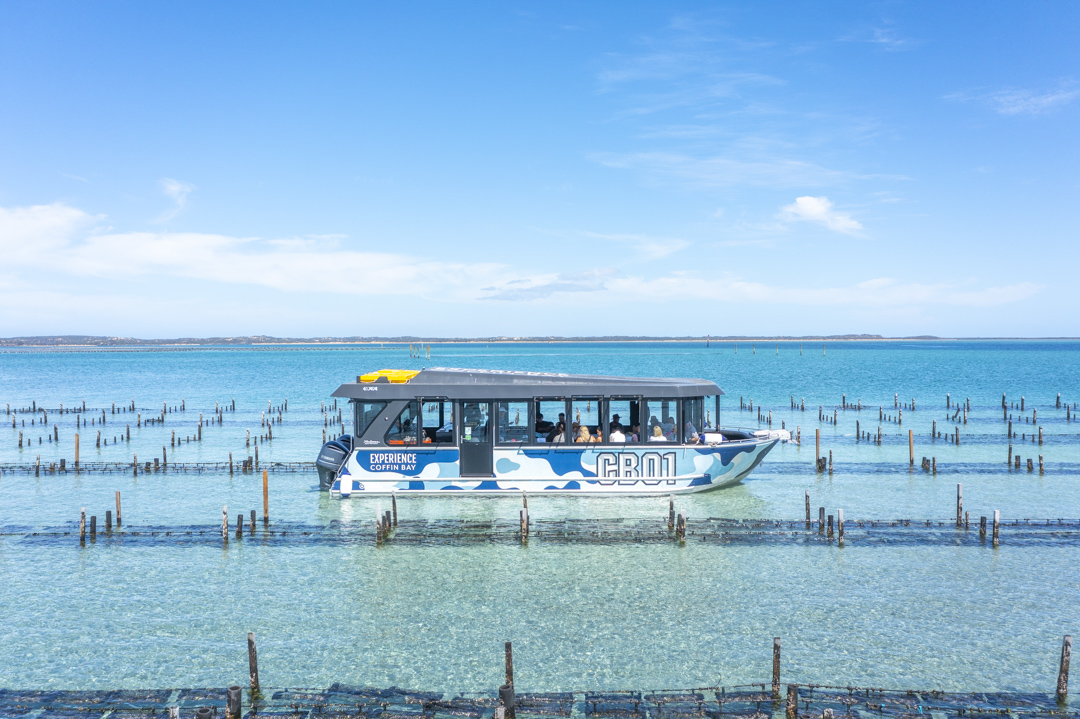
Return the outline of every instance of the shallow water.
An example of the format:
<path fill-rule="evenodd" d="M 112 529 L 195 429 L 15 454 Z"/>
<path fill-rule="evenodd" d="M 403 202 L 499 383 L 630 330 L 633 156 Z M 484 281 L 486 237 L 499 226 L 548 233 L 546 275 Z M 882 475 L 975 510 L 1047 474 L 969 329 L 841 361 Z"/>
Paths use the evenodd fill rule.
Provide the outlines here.
<path fill-rule="evenodd" d="M 973 547 L 639 546 L 257 547 L 42 546 L 0 537 L 0 686 L 85 688 L 220 685 L 240 681 L 246 670 L 244 636 L 257 632 L 264 683 L 321 686 L 334 681 L 468 692 L 501 684 L 501 642 L 514 639 L 519 689 L 660 688 L 767 680 L 772 636 L 783 636 L 786 680 L 989 690 L 1050 690 L 1061 634 L 1076 633 L 1080 593 L 1075 566 L 1080 547 Z M 845 508 L 846 518 L 949 518 L 959 481 L 972 516 L 1080 518 L 1080 422 L 1066 422 L 1054 399 L 1080 400 L 1080 342 L 840 343 L 814 346 L 738 343 L 700 347 L 687 344 L 436 346 L 432 361 L 409 359 L 404 349 L 276 349 L 131 352 L 16 352 L 0 354 L 0 406 L 46 405 L 61 441 L 17 449 L 17 430 L 30 438 L 32 425 L 0 428 L 0 463 L 72 460 L 75 415 L 56 413 L 60 403 L 98 408 L 134 401 L 145 417 L 185 399 L 187 412 L 168 414 L 164 426 L 136 427 L 133 413 L 105 416 L 109 447 L 93 448 L 97 425 L 80 428 L 82 461 L 141 461 L 159 456 L 171 433 L 194 435 L 200 410 L 208 419 L 216 402 L 238 402 L 221 426 L 204 427 L 203 441 L 170 448 L 169 461 L 217 461 L 246 455 L 245 428 L 257 437 L 266 403 L 290 402 L 273 442 L 260 445 L 261 461 L 311 460 L 322 438 L 321 402 L 342 382 L 370 369 L 427 365 L 710 378 L 725 389 L 721 423 L 757 427 L 756 413 L 738 411 L 740 395 L 773 412 L 773 426 L 802 427 L 803 446 L 780 445 L 743 486 L 676 500 L 690 517 L 802 517 L 806 489 L 814 507 Z M 231 516 L 261 508 L 261 477 L 223 474 L 11 475 L 0 477 L 0 525 L 42 526 L 75 521 L 82 506 L 101 520 L 120 489 L 126 527 L 147 523 L 214 523 L 226 504 Z M 317 490 L 313 473 L 271 474 L 271 517 L 308 522 L 375 518 L 377 500 L 333 500 Z M 666 498 L 531 498 L 533 517 L 663 516 Z M 1014 440 L 1014 453 L 1046 460 L 1046 473 L 1008 470 L 1001 393 L 1038 410 L 1044 445 Z M 519 499 L 402 498 L 400 517 L 516 517 Z M 958 446 L 928 437 L 933 419 L 944 432 L 946 391 L 973 404 Z M 879 404 L 891 415 L 894 392 L 915 405 L 900 427 L 883 422 L 883 446 L 855 441 L 855 421 L 876 431 Z M 818 423 L 817 408 L 839 406 L 843 394 L 864 404 L 863 412 L 840 411 L 837 426 Z M 813 431 L 836 462 L 833 474 L 813 472 Z M 939 460 L 936 478 L 917 469 L 923 455 Z M 908 467 L 907 429 L 916 437 L 916 469 Z M 130 421 L 132 440 L 112 445 L 111 437 Z M 789 410 L 791 396 L 806 398 L 806 413 Z M 1014 430 L 1031 433 L 1015 409 Z"/>

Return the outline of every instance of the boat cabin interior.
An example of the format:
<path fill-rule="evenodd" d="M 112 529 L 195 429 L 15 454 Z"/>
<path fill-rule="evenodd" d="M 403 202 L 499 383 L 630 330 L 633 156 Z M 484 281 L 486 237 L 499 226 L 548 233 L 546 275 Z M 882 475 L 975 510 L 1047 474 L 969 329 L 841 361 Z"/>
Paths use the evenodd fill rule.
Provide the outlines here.
<path fill-rule="evenodd" d="M 493 447 L 583 448 L 586 444 L 613 445 L 665 443 L 682 446 L 752 438 L 748 433 L 716 428 L 721 389 L 709 380 L 633 378 L 565 374 L 436 368 L 419 371 L 382 370 L 357 377 L 357 381 L 343 384 L 333 395 L 351 401 L 354 415 L 354 448 L 405 447 L 431 449 L 458 447 L 464 454 L 474 450 L 490 456 Z"/>

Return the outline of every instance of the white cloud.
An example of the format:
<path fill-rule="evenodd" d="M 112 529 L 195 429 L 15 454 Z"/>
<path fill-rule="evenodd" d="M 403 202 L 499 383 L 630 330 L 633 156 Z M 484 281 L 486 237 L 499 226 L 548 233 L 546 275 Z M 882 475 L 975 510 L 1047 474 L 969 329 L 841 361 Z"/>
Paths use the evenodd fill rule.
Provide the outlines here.
<path fill-rule="evenodd" d="M 196 188 L 192 185 L 172 178 L 162 178 L 159 182 L 162 192 L 174 202 L 174 206 L 165 212 L 156 219 L 157 223 L 164 223 L 174 218 L 178 215 L 185 209 L 188 197 Z"/>
<path fill-rule="evenodd" d="M 0 210 L 0 251 L 8 272 L 44 269 L 83 278 L 127 278 L 145 276 L 166 276 L 234 284 L 258 285 L 288 292 L 329 292 L 348 295 L 375 295 L 399 293 L 405 285 L 420 295 L 436 298 L 476 298 L 479 286 L 505 274 L 497 263 L 468 264 L 438 262 L 395 253 L 340 249 L 338 236 L 282 239 L 243 238 L 209 233 L 141 232 L 116 233 L 93 227 L 103 220 L 61 203 Z"/>
<path fill-rule="evenodd" d="M 834 210 L 832 202 L 826 197 L 803 196 L 797 198 L 793 204 L 785 206 L 781 209 L 781 218 L 787 221 L 807 221 L 821 224 L 832 230 L 847 234 L 857 235 L 865 228 L 847 213 Z"/>

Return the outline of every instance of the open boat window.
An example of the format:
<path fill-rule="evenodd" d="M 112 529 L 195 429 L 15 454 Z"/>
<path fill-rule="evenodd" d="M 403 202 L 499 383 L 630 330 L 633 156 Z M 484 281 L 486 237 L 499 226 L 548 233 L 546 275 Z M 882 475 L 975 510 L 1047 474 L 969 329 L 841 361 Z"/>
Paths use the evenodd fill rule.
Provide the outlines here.
<path fill-rule="evenodd" d="M 534 399 L 534 443 L 560 444 L 569 441 L 566 420 L 566 401 L 562 399 Z"/>
<path fill-rule="evenodd" d="M 498 422 L 497 442 L 504 444 L 522 444 L 527 442 L 529 438 L 529 403 L 526 399 L 497 402 Z"/>
<path fill-rule="evenodd" d="M 607 401 L 607 415 L 608 434 L 607 441 L 611 443 L 635 443 L 640 441 L 640 408 L 641 402 L 639 398 L 617 398 L 613 397 Z"/>
<path fill-rule="evenodd" d="M 385 443 L 391 445 L 412 445 L 418 443 L 418 428 L 420 412 L 420 404 L 418 400 L 410 400 L 392 423 L 385 436 Z"/>
<path fill-rule="evenodd" d="M 429 444 L 445 444 L 452 445 L 454 442 L 453 403 L 445 398 L 425 398 L 420 400 L 421 408 L 421 419 L 422 443 Z"/>
<path fill-rule="evenodd" d="M 603 427 L 601 423 L 601 400 L 597 398 L 573 398 L 571 411 L 573 419 L 571 434 L 575 443 L 590 443 L 603 441 Z"/>
<path fill-rule="evenodd" d="M 683 399 L 683 442 L 686 444 L 696 444 L 700 443 L 700 432 L 702 432 L 704 427 L 704 399 L 700 397 Z"/>
<path fill-rule="evenodd" d="M 363 436 L 373 422 L 380 414 L 386 406 L 387 403 L 383 401 L 376 401 L 372 402 L 364 401 L 355 401 L 354 418 L 355 435 L 358 439 Z"/>
<path fill-rule="evenodd" d="M 679 435 L 678 431 L 679 425 L 679 399 L 645 399 L 646 406 L 647 424 L 643 428 L 647 442 L 678 442 Z"/>
<path fill-rule="evenodd" d="M 717 426 L 719 407 L 719 395 L 712 395 L 704 397 L 704 405 L 705 415 L 702 427 L 702 432 L 714 432 Z"/>

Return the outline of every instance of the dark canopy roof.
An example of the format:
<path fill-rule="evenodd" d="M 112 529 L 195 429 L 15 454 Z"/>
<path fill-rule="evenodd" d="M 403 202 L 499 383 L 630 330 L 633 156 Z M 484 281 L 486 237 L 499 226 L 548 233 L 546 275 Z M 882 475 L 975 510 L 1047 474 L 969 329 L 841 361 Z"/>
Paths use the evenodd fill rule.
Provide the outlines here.
<path fill-rule="evenodd" d="M 369 382 L 349 382 L 341 385 L 331 396 L 352 399 L 388 400 L 409 399 L 416 397 L 447 397 L 453 399 L 521 399 L 535 397 L 549 397 L 644 396 L 658 398 L 675 398 L 725 394 L 715 383 L 701 379 L 620 377 L 515 371 L 447 368 L 423 369 L 406 382 L 393 383 L 388 380 Z"/>

